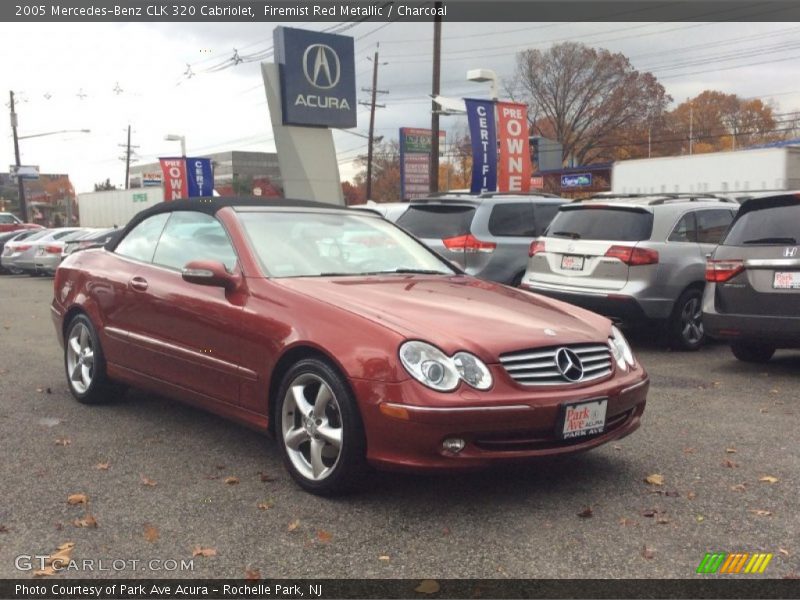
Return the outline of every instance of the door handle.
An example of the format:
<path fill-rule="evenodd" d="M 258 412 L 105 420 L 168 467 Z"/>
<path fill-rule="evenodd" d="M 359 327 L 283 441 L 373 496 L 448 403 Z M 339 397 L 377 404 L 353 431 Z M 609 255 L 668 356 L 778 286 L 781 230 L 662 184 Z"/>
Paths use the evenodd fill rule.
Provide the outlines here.
<path fill-rule="evenodd" d="M 142 277 L 137 276 L 132 278 L 129 282 L 130 287 L 134 290 L 139 291 L 146 291 L 148 287 L 148 281 Z"/>

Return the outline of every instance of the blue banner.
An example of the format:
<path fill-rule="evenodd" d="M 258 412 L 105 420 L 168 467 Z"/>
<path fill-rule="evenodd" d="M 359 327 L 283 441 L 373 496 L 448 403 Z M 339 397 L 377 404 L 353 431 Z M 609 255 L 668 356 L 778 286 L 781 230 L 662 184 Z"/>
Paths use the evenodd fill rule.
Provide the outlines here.
<path fill-rule="evenodd" d="M 473 160 L 471 188 L 471 193 L 479 193 L 485 191 L 497 191 L 497 146 L 495 116 L 495 102 L 486 100 L 465 99 L 466 109 L 470 131 Z"/>
<path fill-rule="evenodd" d="M 211 159 L 207 158 L 186 158 L 186 173 L 188 185 L 188 197 L 208 197 L 212 196 L 214 187 L 214 179 Z"/>

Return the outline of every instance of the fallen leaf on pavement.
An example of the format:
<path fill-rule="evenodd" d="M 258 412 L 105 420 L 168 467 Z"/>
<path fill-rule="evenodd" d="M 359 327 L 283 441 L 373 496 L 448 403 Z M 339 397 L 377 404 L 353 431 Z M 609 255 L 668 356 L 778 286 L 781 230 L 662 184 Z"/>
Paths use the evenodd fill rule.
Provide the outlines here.
<path fill-rule="evenodd" d="M 390 560 L 390 556 L 386 555 L 380 555 L 379 557 L 378 555 L 378 560 L 384 561 L 388 561 Z"/>
<path fill-rule="evenodd" d="M 245 579 L 249 581 L 258 581 L 262 579 L 261 575 L 260 570 L 256 569 L 245 569 Z"/>
<path fill-rule="evenodd" d="M 287 530 L 291 532 L 296 530 L 298 528 L 300 524 L 300 520 L 298 519 L 293 520 L 295 521 L 290 522 L 287 528 Z"/>
<path fill-rule="evenodd" d="M 153 487 L 157 486 L 157 482 L 149 478 L 142 474 L 140 474 L 140 478 L 141 482 L 144 486 Z"/>
<path fill-rule="evenodd" d="M 738 468 L 739 464 L 735 462 L 728 459 L 727 459 L 721 464 L 725 467 L 728 468 Z"/>
<path fill-rule="evenodd" d="M 778 551 L 781 554 L 787 557 L 790 556 L 790 552 L 787 550 L 783 548 L 779 548 Z"/>
<path fill-rule="evenodd" d="M 702 523 L 705 519 L 705 517 L 701 515 L 697 515 L 696 517 L 696 521 L 699 523 Z"/>
<path fill-rule="evenodd" d="M 51 576 L 56 573 L 55 569 L 51 566 L 47 566 L 42 569 L 38 569 L 33 571 L 33 576 L 36 577 Z"/>
<path fill-rule="evenodd" d="M 211 557 L 216 556 L 217 552 L 215 548 L 204 548 L 200 546 L 195 546 L 192 551 L 192 556 L 195 557 L 199 556 L 206 557 Z"/>
<path fill-rule="evenodd" d="M 55 562 L 60 566 L 69 562 L 71 557 L 71 552 L 75 545 L 73 542 L 65 542 L 57 547 L 57 551 L 45 559 L 44 566 L 52 566 Z"/>
<path fill-rule="evenodd" d="M 8 527 L 4 525 L 0 524 L 0 533 L 8 533 L 9 531 Z"/>
<path fill-rule="evenodd" d="M 663 475 L 657 474 L 651 474 L 646 477 L 644 481 L 649 484 L 659 486 L 663 485 L 664 481 Z"/>
<path fill-rule="evenodd" d="M 696 497 L 696 493 L 691 491 L 689 492 L 687 492 L 687 499 L 692 500 Z"/>
<path fill-rule="evenodd" d="M 593 511 L 591 507 L 587 506 L 580 512 L 576 514 L 581 518 L 591 518 L 593 515 Z"/>
<path fill-rule="evenodd" d="M 642 511 L 642 516 L 650 518 L 654 517 L 658 512 L 658 510 L 656 509 L 647 509 Z"/>
<path fill-rule="evenodd" d="M 771 484 L 776 483 L 780 480 L 779 479 L 773 476 L 766 475 L 759 478 L 759 481 L 762 482 L 770 483 Z"/>
<path fill-rule="evenodd" d="M 160 538 L 160 533 L 158 529 L 154 526 L 150 524 L 145 524 L 144 529 L 144 536 L 145 540 L 151 543 L 155 542 L 156 540 Z"/>
<path fill-rule="evenodd" d="M 733 491 L 742 492 L 746 490 L 746 485 L 745 483 L 741 483 L 735 485 L 730 488 Z"/>
<path fill-rule="evenodd" d="M 759 409 L 759 412 L 763 414 L 769 412 L 769 409 L 765 407 Z"/>
<path fill-rule="evenodd" d="M 271 509 L 274 505 L 275 504 L 271 501 L 266 501 L 268 502 L 264 502 L 257 504 L 257 508 L 260 510 L 267 510 Z"/>
<path fill-rule="evenodd" d="M 77 519 L 73 520 L 72 524 L 76 527 L 87 528 L 97 528 L 98 524 L 95 518 L 92 515 L 88 514 L 81 519 Z"/>
<path fill-rule="evenodd" d="M 67 500 L 68 504 L 72 505 L 83 504 L 88 504 L 88 498 L 85 494 L 79 493 L 77 494 L 72 494 L 68 496 Z"/>
<path fill-rule="evenodd" d="M 110 466 L 110 462 L 102 462 L 95 465 L 94 464 L 94 468 L 98 470 L 108 470 Z"/>
<path fill-rule="evenodd" d="M 332 534 L 328 532 L 323 530 L 319 530 L 318 532 L 317 530 L 317 539 L 322 543 L 329 543 L 332 539 Z"/>
<path fill-rule="evenodd" d="M 229 485 L 234 485 L 239 484 L 240 480 L 236 477 L 234 476 L 230 476 L 225 478 L 224 482 Z"/>
<path fill-rule="evenodd" d="M 686 454 L 694 454 L 696 453 L 696 449 L 692 447 L 687 447 L 683 449 L 683 453 Z"/>
<path fill-rule="evenodd" d="M 68 438 L 60 438 L 55 440 L 55 444 L 61 446 L 65 447 L 70 445 L 72 441 Z"/>
<path fill-rule="evenodd" d="M 770 516 L 772 515 L 771 511 L 760 509 L 752 509 L 748 512 L 750 512 L 758 516 Z"/>
<path fill-rule="evenodd" d="M 638 524 L 636 521 L 624 517 L 619 519 L 619 524 L 622 526 L 630 526 Z"/>
<path fill-rule="evenodd" d="M 657 524 L 668 524 L 670 521 L 666 517 L 660 516 L 656 521 Z"/>
<path fill-rule="evenodd" d="M 36 390 L 39 393 L 41 393 L 45 390 L 41 387 L 37 387 Z"/>
<path fill-rule="evenodd" d="M 439 583 L 435 580 L 430 579 L 426 579 L 421 581 L 419 585 L 415 588 L 415 592 L 419 593 L 428 594 L 432 594 L 437 593 L 440 589 Z"/>
<path fill-rule="evenodd" d="M 446 526 L 442 528 L 442 535 L 445 536 L 449 535 L 451 532 L 450 528 Z"/>
<path fill-rule="evenodd" d="M 653 559 L 655 554 L 655 550 L 645 545 L 642 550 L 642 556 L 646 559 Z"/>
<path fill-rule="evenodd" d="M 663 494 L 667 497 L 679 497 L 680 493 L 676 490 L 669 490 Z"/>
<path fill-rule="evenodd" d="M 263 472 L 259 472 L 261 482 L 271 482 L 276 480 L 276 477 L 273 476 Z"/>
<path fill-rule="evenodd" d="M 731 454 L 736 453 L 738 449 L 730 447 L 732 448 L 726 448 L 726 453 Z"/>

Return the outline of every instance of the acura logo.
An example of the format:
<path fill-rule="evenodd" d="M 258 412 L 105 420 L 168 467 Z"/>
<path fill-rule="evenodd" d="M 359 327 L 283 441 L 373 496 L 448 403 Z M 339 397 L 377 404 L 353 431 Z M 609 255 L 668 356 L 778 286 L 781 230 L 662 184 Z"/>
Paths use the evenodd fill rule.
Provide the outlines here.
<path fill-rule="evenodd" d="M 558 369 L 564 378 L 571 382 L 576 382 L 582 380 L 584 373 L 584 369 L 581 360 L 575 352 L 567 348 L 559 348 L 555 354 L 555 362 Z"/>
<path fill-rule="evenodd" d="M 796 256 L 798 252 L 798 247 L 786 247 L 784 250 L 784 257 L 787 257 L 792 258 Z"/>
<path fill-rule="evenodd" d="M 341 73 L 341 67 L 339 58 L 336 52 L 330 46 L 323 44 L 312 44 L 305 51 L 303 57 L 303 68 L 306 79 L 313 86 L 319 89 L 329 89 L 333 88 L 338 84 Z"/>

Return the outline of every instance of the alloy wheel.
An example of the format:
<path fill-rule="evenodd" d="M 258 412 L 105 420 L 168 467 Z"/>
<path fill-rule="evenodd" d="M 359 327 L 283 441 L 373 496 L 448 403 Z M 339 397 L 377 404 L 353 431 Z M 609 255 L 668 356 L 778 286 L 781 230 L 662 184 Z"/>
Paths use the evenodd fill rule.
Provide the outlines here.
<path fill-rule="evenodd" d="M 282 435 L 287 454 L 294 468 L 305 478 L 312 481 L 320 481 L 327 478 L 333 471 L 338 463 L 341 454 L 344 431 L 339 405 L 336 396 L 327 382 L 315 374 L 305 373 L 295 378 L 288 387 L 283 403 L 282 414 Z"/>
<path fill-rule="evenodd" d="M 681 315 L 681 331 L 684 338 L 690 344 L 698 344 L 704 338 L 704 329 L 702 321 L 702 310 L 700 298 L 693 297 L 684 305 Z"/>
<path fill-rule="evenodd" d="M 79 321 L 70 331 L 67 341 L 67 372 L 70 384 L 78 394 L 84 394 L 88 390 L 92 383 L 94 375 L 94 349 L 91 335 L 87 326 Z"/>

